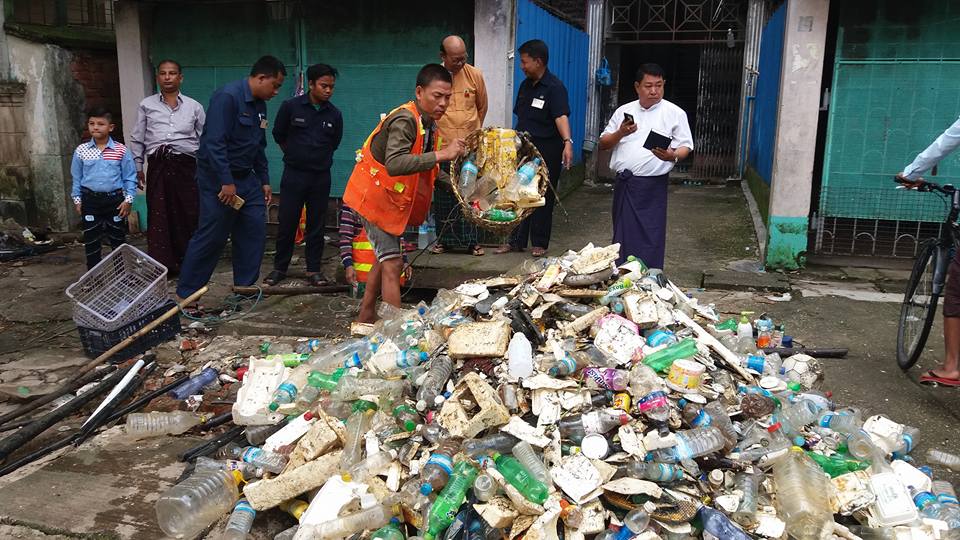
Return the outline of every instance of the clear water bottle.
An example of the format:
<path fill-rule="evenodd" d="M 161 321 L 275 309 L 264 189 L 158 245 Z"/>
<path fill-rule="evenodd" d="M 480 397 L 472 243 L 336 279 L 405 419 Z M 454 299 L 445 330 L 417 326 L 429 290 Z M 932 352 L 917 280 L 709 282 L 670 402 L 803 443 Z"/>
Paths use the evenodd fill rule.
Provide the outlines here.
<path fill-rule="evenodd" d="M 721 404 L 717 401 L 712 402 L 702 407 L 697 404 L 680 400 L 682 403 L 681 416 L 686 423 L 692 427 L 703 427 L 709 425 L 714 425 L 722 431 L 727 439 L 731 448 L 735 445 L 738 439 L 737 433 L 726 411 Z"/>
<path fill-rule="evenodd" d="M 520 185 L 527 185 L 531 183 L 536 175 L 539 166 L 542 161 L 538 158 L 534 158 L 534 159 L 526 163 L 517 170 L 515 181 Z"/>
<path fill-rule="evenodd" d="M 364 482 L 369 478 L 377 475 L 390 465 L 397 458 L 397 452 L 393 449 L 386 451 L 380 451 L 369 456 L 365 459 L 355 464 L 345 473 L 342 476 L 345 481 Z"/>
<path fill-rule="evenodd" d="M 526 441 L 521 441 L 512 447 L 512 454 L 534 477 L 546 486 L 551 486 L 552 480 L 549 471 L 539 456 L 538 456 L 530 443 Z"/>
<path fill-rule="evenodd" d="M 453 372 L 453 361 L 447 356 L 443 355 L 434 357 L 430 362 L 430 367 L 424 380 L 416 395 L 417 402 L 416 407 L 420 412 L 438 407 L 437 399 L 443 391 Z"/>
<path fill-rule="evenodd" d="M 708 455 L 719 451 L 725 446 L 726 440 L 722 432 L 715 425 L 676 432 L 676 438 L 677 442 L 676 446 L 657 450 L 654 453 L 654 460 L 659 462 L 672 463 L 686 463 L 697 457 Z"/>
<path fill-rule="evenodd" d="M 169 391 L 168 395 L 173 398 L 179 400 L 185 399 L 189 396 L 201 393 L 204 388 L 217 380 L 219 373 L 216 369 L 208 367 L 203 370 L 197 375 L 185 381 L 181 384 Z"/>
<path fill-rule="evenodd" d="M 949 506 L 960 507 L 960 503 L 958 500 L 952 484 L 948 481 L 942 480 L 934 480 L 932 483 L 932 491 L 937 497 L 938 502 Z"/>
<path fill-rule="evenodd" d="M 473 488 L 474 495 L 479 501 L 484 502 L 488 501 L 495 496 L 500 487 L 495 480 L 489 475 L 485 473 L 480 473 L 474 481 Z"/>
<path fill-rule="evenodd" d="M 311 354 L 316 352 L 321 349 L 322 344 L 321 339 L 313 338 L 301 343 L 296 347 L 295 352 L 299 354 Z"/>
<path fill-rule="evenodd" d="M 133 413 L 127 414 L 125 429 L 126 433 L 135 438 L 144 438 L 165 435 L 179 435 L 198 425 L 207 421 L 207 417 L 184 411 L 167 412 Z"/>
<path fill-rule="evenodd" d="M 475 459 L 481 456 L 495 452 L 504 453 L 510 452 L 519 441 L 516 437 L 503 432 L 499 432 L 480 438 L 466 439 L 462 447 L 465 454 Z"/>
<path fill-rule="evenodd" d="M 641 506 L 628 512 L 624 518 L 623 525 L 615 538 L 618 540 L 628 540 L 638 535 L 646 529 L 650 524 L 650 516 Z"/>
<path fill-rule="evenodd" d="M 302 388 L 306 387 L 308 378 L 313 368 L 310 364 L 302 364 L 292 370 L 288 378 L 282 382 L 274 392 L 269 408 L 272 411 L 276 411 L 281 405 L 293 403 Z"/>
<path fill-rule="evenodd" d="M 351 468 L 362 459 L 364 434 L 370 429 L 375 412 L 372 410 L 359 410 L 352 413 L 347 420 L 345 428 L 345 435 L 341 457 L 340 466 L 341 473 L 348 473 Z"/>
<path fill-rule="evenodd" d="M 286 456 L 256 447 L 250 446 L 244 448 L 236 447 L 231 450 L 233 457 L 275 474 L 280 474 L 286 465 L 288 460 Z"/>
<path fill-rule="evenodd" d="M 475 163 L 475 156 L 471 153 L 464 161 L 461 167 L 458 186 L 461 194 L 464 198 L 469 198 L 473 193 L 479 171 L 478 167 Z"/>
<path fill-rule="evenodd" d="M 241 498 L 236 503 L 227 523 L 223 534 L 220 540 L 245 540 L 252 527 L 256 512 L 250 505 L 246 498 Z"/>
<path fill-rule="evenodd" d="M 925 491 L 919 491 L 911 487 L 909 492 L 913 498 L 914 503 L 921 514 L 925 517 L 946 522 L 949 529 L 955 529 L 960 528 L 960 508 L 944 505 L 938 499 L 933 493 Z"/>
<path fill-rule="evenodd" d="M 199 471 L 168 490 L 159 497 L 156 504 L 156 511 L 159 526 L 164 533 L 173 538 L 193 538 L 231 509 L 239 497 L 238 483 L 243 479 L 238 471 Z"/>
<path fill-rule="evenodd" d="M 742 492 L 742 497 L 738 507 L 732 516 L 734 520 L 741 525 L 749 528 L 754 526 L 757 522 L 756 516 L 758 505 L 757 499 L 758 495 L 759 485 L 763 478 L 762 476 L 754 473 L 741 472 L 736 475 L 735 480 L 735 487 Z"/>
<path fill-rule="evenodd" d="M 638 461 L 632 461 L 622 468 L 626 476 L 634 478 L 650 480 L 659 483 L 672 483 L 683 479 L 683 470 L 679 467 L 675 465 L 662 463 Z"/>
<path fill-rule="evenodd" d="M 361 378 L 350 375 L 343 375 L 335 391 L 331 392 L 330 399 L 334 401 L 355 401 L 366 395 L 376 395 L 383 399 L 390 399 L 394 400 L 405 394 L 408 388 L 408 383 L 403 380 L 388 380 L 373 378 Z"/>
<path fill-rule="evenodd" d="M 709 506 L 702 506 L 698 513 L 699 517 L 704 529 L 704 538 L 709 533 L 710 537 L 726 540 L 750 540 L 752 537 L 746 533 L 736 525 L 723 513 Z"/>
<path fill-rule="evenodd" d="M 778 517 L 785 522 L 790 533 L 796 540 L 819 540 L 824 531 L 833 524 L 833 514 L 828 497 L 832 489 L 828 476 L 798 447 L 793 447 L 785 457 L 776 461 L 773 466 Z"/>
<path fill-rule="evenodd" d="M 631 420 L 630 416 L 616 409 L 601 409 L 560 419 L 559 426 L 560 433 L 563 437 L 578 443 L 589 433 L 605 433 L 622 425 L 626 425 Z"/>
<path fill-rule="evenodd" d="M 462 446 L 462 439 L 455 437 L 451 437 L 443 441 L 439 445 L 431 454 L 421 473 L 421 494 L 426 495 L 440 491 L 447 483 L 453 471 L 453 456 L 459 452 Z"/>
<path fill-rule="evenodd" d="M 365 530 L 378 529 L 386 525 L 400 511 L 399 507 L 384 505 L 379 505 L 309 527 L 311 533 L 305 537 L 323 539 L 344 538 Z"/>
<path fill-rule="evenodd" d="M 226 471 L 239 471 L 245 481 L 264 476 L 264 470 L 251 464 L 236 460 L 219 460 L 205 456 L 198 456 L 194 463 L 195 471 L 215 471 L 219 470 Z"/>
<path fill-rule="evenodd" d="M 660 429 L 661 435 L 665 435 L 669 428 L 667 424 L 670 414 L 671 407 L 662 380 L 651 367 L 638 362 L 630 371 L 629 387 L 631 394 L 635 401 L 638 411 L 652 420 Z"/>
<path fill-rule="evenodd" d="M 790 436 L 796 436 L 801 435 L 801 430 L 805 427 L 817 421 L 819 414 L 819 410 L 812 401 L 802 399 L 787 405 L 776 414 L 777 419 L 782 425 L 785 433 Z"/>
<path fill-rule="evenodd" d="M 315 370 L 327 372 L 344 367 L 358 367 L 373 354 L 375 348 L 368 338 L 358 338 L 345 341 L 318 351 L 309 357 L 308 362 Z"/>
<path fill-rule="evenodd" d="M 930 463 L 944 466 L 954 471 L 960 471 L 960 456 L 940 450 L 934 449 L 930 449 L 927 453 L 927 459 Z"/>

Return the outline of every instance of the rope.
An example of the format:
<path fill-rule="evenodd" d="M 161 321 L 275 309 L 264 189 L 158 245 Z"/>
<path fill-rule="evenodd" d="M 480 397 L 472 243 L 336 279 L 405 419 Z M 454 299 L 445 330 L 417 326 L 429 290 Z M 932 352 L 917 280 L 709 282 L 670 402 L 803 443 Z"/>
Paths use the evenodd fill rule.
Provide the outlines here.
<path fill-rule="evenodd" d="M 187 312 L 181 307 L 180 311 L 182 316 L 189 320 L 200 322 L 209 326 L 215 326 L 230 321 L 241 319 L 251 314 L 259 304 L 263 296 L 262 290 L 259 286 L 254 285 L 257 289 L 257 293 L 253 295 L 245 295 L 232 293 L 224 299 L 224 305 L 214 310 L 221 315 L 206 315 L 200 316 L 192 315 Z M 249 308 L 244 309 L 244 305 L 249 302 Z"/>

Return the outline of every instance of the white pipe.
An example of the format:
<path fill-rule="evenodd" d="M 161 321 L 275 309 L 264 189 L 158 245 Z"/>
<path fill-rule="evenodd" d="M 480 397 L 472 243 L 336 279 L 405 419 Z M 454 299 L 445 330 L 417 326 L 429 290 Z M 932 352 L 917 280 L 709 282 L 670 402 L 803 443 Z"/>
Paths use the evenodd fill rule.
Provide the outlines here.
<path fill-rule="evenodd" d="M 129 385 L 131 381 L 137 374 L 144 365 L 143 359 L 139 359 L 134 365 L 101 403 L 84 423 L 81 427 L 85 426 L 125 388 Z"/>
<path fill-rule="evenodd" d="M 604 31 L 605 0 L 588 0 L 587 7 L 587 19 L 586 23 L 589 42 L 586 80 L 587 88 L 587 101 L 583 149 L 590 152 L 594 151 L 597 144 L 600 128 L 600 89 L 596 82 L 595 74 L 600 65 L 602 55 Z"/>

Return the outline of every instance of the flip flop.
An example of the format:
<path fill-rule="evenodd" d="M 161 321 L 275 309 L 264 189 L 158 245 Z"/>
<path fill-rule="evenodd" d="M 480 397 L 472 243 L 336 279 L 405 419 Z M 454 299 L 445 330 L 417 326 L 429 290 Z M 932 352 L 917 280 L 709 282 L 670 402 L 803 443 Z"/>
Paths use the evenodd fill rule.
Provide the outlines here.
<path fill-rule="evenodd" d="M 307 277 L 307 281 L 311 286 L 318 287 L 328 286 L 332 284 L 326 277 L 321 274 L 312 274 Z"/>
<path fill-rule="evenodd" d="M 469 251 L 471 255 L 476 256 L 483 256 L 485 253 L 484 248 L 478 244 L 471 247 Z"/>
<path fill-rule="evenodd" d="M 266 285 L 272 286 L 276 285 L 282 281 L 286 278 L 286 274 L 278 270 L 272 270 L 269 274 L 263 281 Z"/>
<path fill-rule="evenodd" d="M 960 387 L 960 379 L 952 379 L 938 376 L 931 370 L 920 377 L 919 382 L 924 384 L 939 385 L 951 387 Z"/>
<path fill-rule="evenodd" d="M 445 248 L 442 244 L 436 243 L 429 250 L 431 253 L 436 254 L 442 254 L 446 252 Z"/>
<path fill-rule="evenodd" d="M 546 253 L 547 250 L 545 248 L 537 247 L 533 247 L 531 250 L 531 256 L 535 258 L 543 257 Z"/>

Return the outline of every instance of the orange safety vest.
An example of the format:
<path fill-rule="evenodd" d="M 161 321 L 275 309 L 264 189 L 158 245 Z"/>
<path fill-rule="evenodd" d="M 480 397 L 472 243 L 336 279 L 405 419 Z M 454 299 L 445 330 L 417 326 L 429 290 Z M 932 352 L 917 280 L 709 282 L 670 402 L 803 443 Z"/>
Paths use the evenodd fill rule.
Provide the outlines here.
<path fill-rule="evenodd" d="M 372 245 L 369 241 L 365 229 L 361 229 L 360 233 L 352 240 L 352 252 L 353 266 L 355 270 L 357 282 L 362 283 L 366 283 L 369 272 L 376 261 L 376 257 Z M 406 278 L 405 274 L 401 274 L 400 283 L 402 287 L 406 282 Z"/>
<path fill-rule="evenodd" d="M 386 167 L 374 158 L 370 148 L 372 139 L 381 131 L 385 120 L 401 109 L 406 109 L 414 115 L 418 126 L 417 135 L 410 153 L 418 156 L 423 153 L 425 133 L 421 117 L 415 103 L 411 101 L 395 109 L 382 120 L 366 140 L 361 150 L 357 150 L 357 163 L 348 181 L 342 201 L 367 220 L 391 235 L 400 236 L 408 225 L 418 225 L 426 219 L 429 211 L 434 185 L 439 169 L 436 165 L 429 170 L 402 176 L 388 176 Z M 433 148 L 437 147 L 437 138 L 434 130 Z"/>

